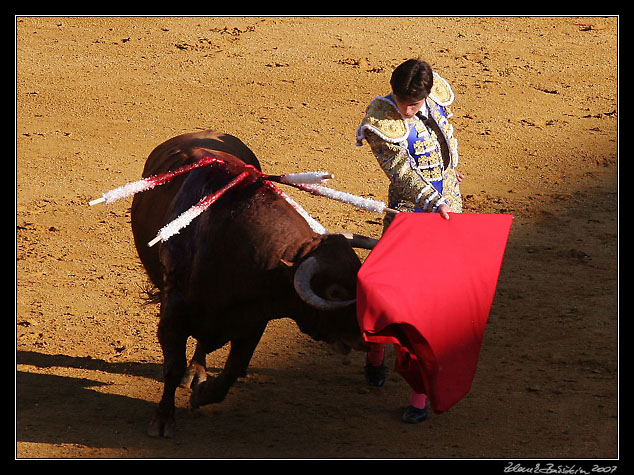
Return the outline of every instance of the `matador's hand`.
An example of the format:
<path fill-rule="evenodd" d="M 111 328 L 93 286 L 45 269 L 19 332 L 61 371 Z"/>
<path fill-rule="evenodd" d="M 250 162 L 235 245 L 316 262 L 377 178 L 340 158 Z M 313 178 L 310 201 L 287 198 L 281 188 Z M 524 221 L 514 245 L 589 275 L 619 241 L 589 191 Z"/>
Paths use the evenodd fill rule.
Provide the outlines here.
<path fill-rule="evenodd" d="M 443 218 L 448 220 L 449 218 L 450 207 L 445 204 L 441 204 L 437 207 L 436 212 L 440 213 Z"/>

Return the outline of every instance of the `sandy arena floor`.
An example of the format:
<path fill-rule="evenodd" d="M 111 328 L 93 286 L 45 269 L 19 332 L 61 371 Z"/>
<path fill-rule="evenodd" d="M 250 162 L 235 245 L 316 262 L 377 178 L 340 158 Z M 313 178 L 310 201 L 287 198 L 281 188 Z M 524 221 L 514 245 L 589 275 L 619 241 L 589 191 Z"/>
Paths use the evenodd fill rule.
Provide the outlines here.
<path fill-rule="evenodd" d="M 16 288 L 16 457 L 26 458 L 618 458 L 618 253 L 617 18 L 403 18 L 254 18 L 175 18 L 17 17 Z M 367 146 L 355 147 L 355 130 L 370 99 L 388 92 L 390 71 L 409 56 L 427 59 L 452 85 L 456 96 L 453 122 L 460 145 L 466 212 L 511 213 L 515 218 L 471 393 L 448 413 L 432 416 L 423 425 L 409 426 L 399 421 L 409 393 L 406 384 L 392 371 L 384 388 L 368 389 L 363 378 L 363 353 L 343 358 L 302 334 L 290 320 L 273 321 L 256 351 L 249 375 L 237 383 L 223 403 L 193 411 L 188 408 L 188 390 L 177 392 L 177 438 L 161 441 L 145 436 L 145 427 L 160 396 L 162 355 L 155 336 L 157 307 L 143 305 L 141 294 L 146 278 L 135 252 L 130 229 L 129 200 L 89 208 L 88 201 L 117 186 L 139 178 L 145 158 L 156 145 L 177 134 L 209 128 L 237 135 L 255 151 L 267 173 L 326 170 L 336 174 L 331 187 L 385 201 L 388 182 Z M 379 237 L 382 217 L 322 198 L 289 192 L 331 231 L 351 231 Z M 225 348 L 207 358 L 212 374 L 224 363 Z"/>

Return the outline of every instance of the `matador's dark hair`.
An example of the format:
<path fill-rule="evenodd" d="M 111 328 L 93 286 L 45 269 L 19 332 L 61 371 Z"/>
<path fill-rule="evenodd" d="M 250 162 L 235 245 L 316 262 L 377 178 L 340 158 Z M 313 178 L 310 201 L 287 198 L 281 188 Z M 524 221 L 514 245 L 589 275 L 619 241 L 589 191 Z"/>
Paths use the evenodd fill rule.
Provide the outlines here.
<path fill-rule="evenodd" d="M 397 97 L 405 99 L 422 100 L 428 96 L 433 85 L 433 74 L 432 69 L 428 63 L 424 61 L 416 59 L 409 59 L 398 66 L 393 72 L 390 81 L 392 91 Z"/>

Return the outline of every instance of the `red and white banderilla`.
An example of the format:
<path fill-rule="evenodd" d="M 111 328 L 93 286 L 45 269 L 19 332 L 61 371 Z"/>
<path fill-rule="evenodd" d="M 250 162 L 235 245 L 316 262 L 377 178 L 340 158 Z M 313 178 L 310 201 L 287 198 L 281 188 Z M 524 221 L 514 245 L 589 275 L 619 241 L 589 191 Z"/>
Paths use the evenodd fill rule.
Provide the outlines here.
<path fill-rule="evenodd" d="M 191 223 L 191 221 L 201 214 L 221 197 L 225 193 L 249 176 L 249 172 L 245 171 L 237 176 L 217 191 L 203 198 L 196 204 L 181 214 L 175 219 L 160 229 L 156 237 L 148 243 L 149 248 L 160 241 L 165 241 Z"/>
<path fill-rule="evenodd" d="M 96 199 L 89 202 L 90 206 L 101 203 L 109 204 L 123 198 L 128 197 L 140 192 L 152 189 L 156 186 L 161 185 L 170 181 L 177 176 L 184 174 L 194 169 L 213 164 L 223 164 L 227 162 L 212 156 L 206 156 L 196 162 L 162 174 L 149 177 L 124 185 L 102 194 L 102 197 Z"/>

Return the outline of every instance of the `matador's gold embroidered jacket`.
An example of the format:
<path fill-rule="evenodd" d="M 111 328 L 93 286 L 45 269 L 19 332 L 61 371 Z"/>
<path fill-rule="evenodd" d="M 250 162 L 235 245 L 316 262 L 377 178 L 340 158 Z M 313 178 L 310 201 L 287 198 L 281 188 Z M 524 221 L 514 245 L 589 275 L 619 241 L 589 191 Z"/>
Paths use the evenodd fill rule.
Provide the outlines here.
<path fill-rule="evenodd" d="M 442 203 L 449 205 L 452 212 L 462 212 L 462 203 L 455 171 L 459 159 L 457 141 L 453 134 L 453 126 L 446 120 L 452 116 L 449 106 L 453 101 L 454 95 L 448 83 L 434 72 L 434 85 L 426 101 L 431 116 L 438 127 L 427 128 L 422 121 L 416 118 L 406 119 L 399 112 L 392 95 L 373 99 L 367 109 L 365 116 L 357 130 L 357 144 L 362 145 L 362 139 L 366 139 L 380 165 L 390 180 L 389 195 L 389 205 L 401 211 L 434 211 Z M 445 163 L 443 163 L 442 147 L 446 144 L 447 148 L 445 154 Z M 442 133 L 442 138 L 436 135 L 437 130 Z"/>

